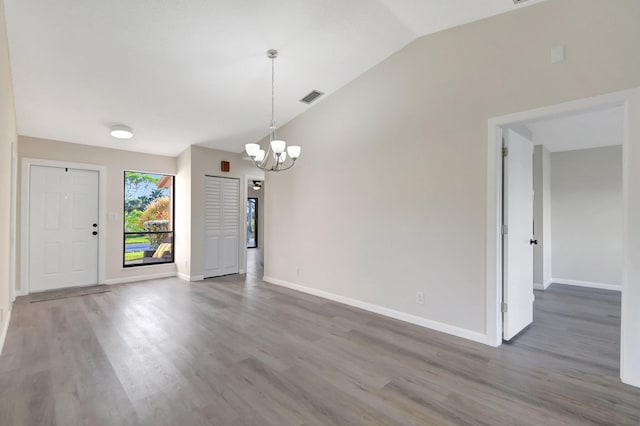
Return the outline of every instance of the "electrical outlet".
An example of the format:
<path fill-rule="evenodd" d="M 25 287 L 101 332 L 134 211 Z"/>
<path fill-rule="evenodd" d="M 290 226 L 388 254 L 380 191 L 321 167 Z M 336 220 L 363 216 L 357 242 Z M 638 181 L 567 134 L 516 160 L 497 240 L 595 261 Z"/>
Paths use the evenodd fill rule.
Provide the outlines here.
<path fill-rule="evenodd" d="M 417 292 L 416 295 L 416 302 L 419 304 L 424 304 L 424 293 L 422 292 Z"/>

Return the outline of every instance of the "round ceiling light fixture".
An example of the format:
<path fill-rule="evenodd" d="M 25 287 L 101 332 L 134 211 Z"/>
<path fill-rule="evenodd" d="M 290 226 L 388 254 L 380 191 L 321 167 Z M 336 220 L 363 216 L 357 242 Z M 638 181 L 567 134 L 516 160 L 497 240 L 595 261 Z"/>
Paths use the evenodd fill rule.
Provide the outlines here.
<path fill-rule="evenodd" d="M 122 125 L 115 125 L 110 127 L 110 135 L 115 138 L 120 139 L 131 139 L 133 136 L 133 131 L 130 127 Z"/>

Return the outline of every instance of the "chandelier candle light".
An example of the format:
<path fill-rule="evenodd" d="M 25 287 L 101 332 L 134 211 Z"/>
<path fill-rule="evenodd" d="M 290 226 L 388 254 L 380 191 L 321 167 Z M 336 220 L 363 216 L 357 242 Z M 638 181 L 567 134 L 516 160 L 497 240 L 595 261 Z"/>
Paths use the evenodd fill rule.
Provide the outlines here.
<path fill-rule="evenodd" d="M 267 55 L 271 60 L 272 64 L 272 75 L 271 120 L 269 128 L 270 132 L 270 142 L 266 152 L 256 143 L 250 143 L 245 145 L 245 150 L 256 166 L 262 170 L 278 172 L 287 170 L 291 168 L 299 157 L 301 152 L 301 147 L 293 145 L 287 146 L 285 141 L 276 139 L 276 127 L 274 115 L 275 97 L 275 81 L 274 62 L 278 55 L 277 50 L 271 49 L 267 51 Z"/>

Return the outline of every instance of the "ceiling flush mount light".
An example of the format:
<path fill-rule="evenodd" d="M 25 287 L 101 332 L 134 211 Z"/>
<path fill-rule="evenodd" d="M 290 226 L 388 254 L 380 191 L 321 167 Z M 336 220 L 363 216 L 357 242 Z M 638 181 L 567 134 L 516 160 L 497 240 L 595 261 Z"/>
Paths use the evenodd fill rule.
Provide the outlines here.
<path fill-rule="evenodd" d="M 131 139 L 133 136 L 133 132 L 131 128 L 127 126 L 121 125 L 115 125 L 110 128 L 110 135 L 115 138 L 120 139 Z"/>
<path fill-rule="evenodd" d="M 301 152 L 301 147 L 292 145 L 288 147 L 285 141 L 276 139 L 276 127 L 274 115 L 275 97 L 275 79 L 274 64 L 278 54 L 277 50 L 272 49 L 267 51 L 267 57 L 271 59 L 272 71 L 272 77 L 271 120 L 269 128 L 270 134 L 269 138 L 270 142 L 266 151 L 262 149 L 258 143 L 250 143 L 245 145 L 245 150 L 256 166 L 261 169 L 267 171 L 273 171 L 277 172 L 287 170 L 291 168 L 299 157 Z"/>

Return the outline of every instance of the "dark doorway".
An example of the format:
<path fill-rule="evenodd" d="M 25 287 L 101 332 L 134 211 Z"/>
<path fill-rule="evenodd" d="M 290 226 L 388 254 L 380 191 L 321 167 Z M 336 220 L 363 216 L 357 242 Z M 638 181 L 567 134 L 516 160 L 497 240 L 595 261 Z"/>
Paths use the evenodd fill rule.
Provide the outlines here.
<path fill-rule="evenodd" d="M 247 248 L 258 248 L 258 198 L 247 198 Z"/>

